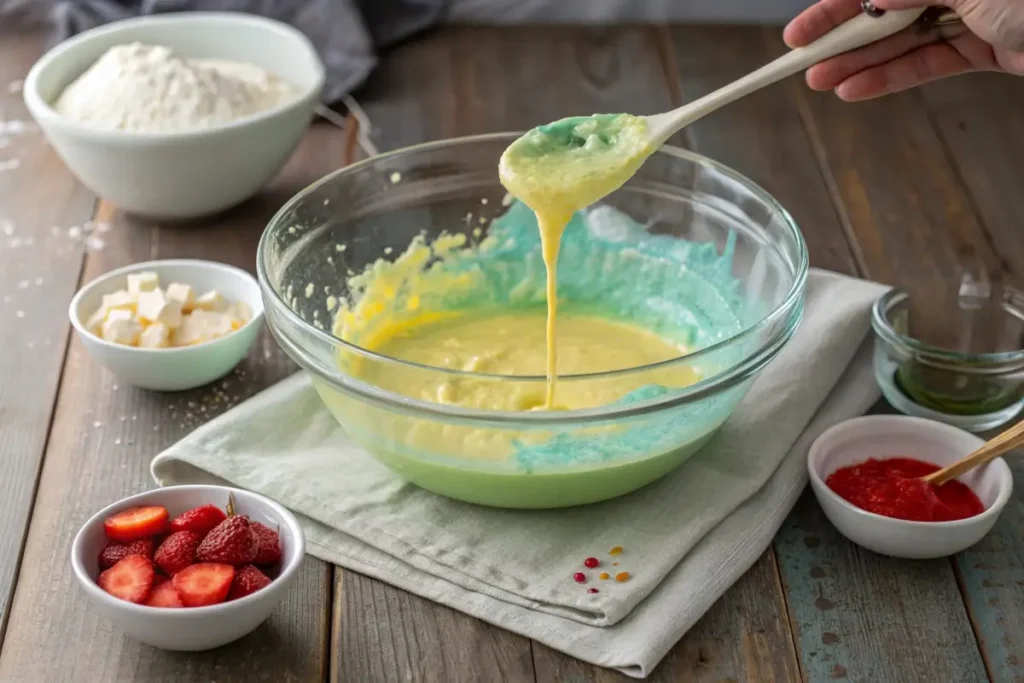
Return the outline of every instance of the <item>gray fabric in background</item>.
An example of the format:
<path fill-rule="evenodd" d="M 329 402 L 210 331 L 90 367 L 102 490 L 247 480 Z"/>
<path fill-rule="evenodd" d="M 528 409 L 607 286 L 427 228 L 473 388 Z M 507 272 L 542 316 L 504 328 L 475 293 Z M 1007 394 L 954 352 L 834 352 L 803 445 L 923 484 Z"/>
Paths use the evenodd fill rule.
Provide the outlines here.
<path fill-rule="evenodd" d="M 444 19 L 449 0 L 59 0 L 54 3 L 50 14 L 54 27 L 56 41 L 106 23 L 135 16 L 191 11 L 230 11 L 257 14 L 289 24 L 303 32 L 313 43 L 326 66 L 327 74 L 323 98 L 326 103 L 333 103 L 362 83 L 376 65 L 378 51 L 435 25 Z"/>

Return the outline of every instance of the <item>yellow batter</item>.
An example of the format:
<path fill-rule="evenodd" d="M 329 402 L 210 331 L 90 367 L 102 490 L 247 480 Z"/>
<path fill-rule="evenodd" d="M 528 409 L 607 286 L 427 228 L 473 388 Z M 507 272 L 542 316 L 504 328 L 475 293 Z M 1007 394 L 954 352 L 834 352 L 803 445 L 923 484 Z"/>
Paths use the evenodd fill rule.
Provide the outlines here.
<path fill-rule="evenodd" d="M 558 372 L 556 333 L 557 305 L 557 262 L 562 235 L 574 212 L 589 206 L 623 185 L 636 171 L 651 152 L 644 119 L 629 115 L 607 115 L 565 119 L 532 130 L 514 142 L 500 158 L 499 177 L 506 189 L 536 212 L 541 238 L 542 253 L 547 274 L 546 374 L 548 380 L 544 406 L 549 409 L 555 408 L 555 391 Z M 628 355 L 627 344 L 621 348 Z"/>
<path fill-rule="evenodd" d="M 547 366 L 545 315 L 540 311 L 481 317 L 463 315 L 398 330 L 374 346 L 375 352 L 428 366 L 490 375 L 544 377 Z M 686 351 L 645 330 L 597 317 L 571 315 L 560 318 L 557 341 L 559 374 L 578 375 L 633 368 L 676 358 Z M 546 407 L 546 398 L 538 381 L 520 382 L 443 374 L 439 372 L 396 371 L 394 367 L 367 363 L 359 375 L 372 384 L 398 393 L 433 402 L 507 411 L 531 410 Z M 671 386 L 686 386 L 696 380 L 691 368 L 677 367 L 653 372 L 562 382 L 556 409 L 577 409 L 611 404 L 629 392 L 654 381 Z"/>

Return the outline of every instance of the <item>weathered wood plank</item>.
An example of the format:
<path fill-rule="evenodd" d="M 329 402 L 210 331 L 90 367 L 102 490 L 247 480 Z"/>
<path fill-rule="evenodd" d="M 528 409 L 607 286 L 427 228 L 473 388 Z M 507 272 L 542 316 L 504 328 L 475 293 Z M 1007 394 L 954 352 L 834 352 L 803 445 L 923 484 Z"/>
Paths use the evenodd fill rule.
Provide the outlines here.
<path fill-rule="evenodd" d="M 6 322 L 0 328 L 0 427 L 0 637 L 2 641 L 52 414 L 69 331 L 65 308 L 77 285 L 84 252 L 83 240 L 70 237 L 91 217 L 95 198 L 72 177 L 32 122 L 22 102 L 20 82 L 43 48 L 43 33 L 0 33 L 0 293 L 0 315 Z"/>
<path fill-rule="evenodd" d="M 886 558 L 861 550 L 844 540 L 824 519 L 813 497 L 807 493 L 776 539 L 776 547 L 805 678 L 816 680 L 832 677 L 874 681 L 935 680 L 986 680 L 986 672 L 951 564 L 947 561 L 909 562 Z M 919 91 L 849 106 L 830 94 L 813 93 L 802 87 L 793 93 L 834 191 L 864 273 L 879 280 L 910 288 L 929 286 L 941 278 L 956 277 L 961 266 L 978 262 L 999 268 L 994 250 L 985 241 L 971 202 L 930 121 Z"/>
<path fill-rule="evenodd" d="M 333 680 L 351 683 L 398 681 L 416 681 L 446 683 L 478 682 L 525 683 L 535 681 L 529 641 L 512 633 L 489 626 L 474 618 L 354 572 L 338 572 L 335 585 L 336 617 L 332 656 Z"/>
<path fill-rule="evenodd" d="M 144 646 L 116 631 L 94 612 L 74 582 L 67 558 L 68 548 L 80 524 L 97 509 L 128 494 L 153 487 L 148 468 L 152 456 L 209 419 L 295 370 L 265 330 L 251 355 L 227 378 L 205 388 L 174 394 L 147 392 L 122 385 L 87 356 L 77 338 L 71 345 L 15 597 L 8 635 L 0 662 L 0 680 L 64 681 L 68 671 L 88 672 L 90 680 L 181 681 L 185 680 L 292 681 L 322 681 L 325 673 L 329 620 L 331 566 L 308 557 L 288 596 L 272 617 L 253 634 L 215 651 L 188 655 L 169 653 Z M 318 126 L 304 139 L 302 147 L 278 179 L 258 199 L 223 216 L 195 226 L 159 227 L 129 219 L 102 203 L 97 219 L 113 223 L 104 249 L 88 256 L 85 280 L 119 266 L 153 258 L 176 257 L 214 258 L 255 271 L 255 247 L 267 220 L 283 199 L 340 164 L 343 134 L 330 126 Z"/>
<path fill-rule="evenodd" d="M 923 96 L 938 131 L 979 216 L 981 230 L 976 238 L 995 253 L 1003 276 L 1024 287 L 1024 232 L 1020 223 L 1024 210 L 1024 195 L 1021 191 L 1024 163 L 1024 133 L 1018 124 L 1024 101 L 1024 81 L 1004 76 L 985 74 L 943 81 L 922 89 Z M 977 545 L 954 558 L 964 596 L 992 681 L 1024 681 L 1024 573 L 1024 538 L 1019 531 L 1024 527 L 1024 491 L 1017 490 L 991 533 Z M 1019 454 L 1006 458 L 1019 482 L 1024 474 L 1024 468 Z"/>

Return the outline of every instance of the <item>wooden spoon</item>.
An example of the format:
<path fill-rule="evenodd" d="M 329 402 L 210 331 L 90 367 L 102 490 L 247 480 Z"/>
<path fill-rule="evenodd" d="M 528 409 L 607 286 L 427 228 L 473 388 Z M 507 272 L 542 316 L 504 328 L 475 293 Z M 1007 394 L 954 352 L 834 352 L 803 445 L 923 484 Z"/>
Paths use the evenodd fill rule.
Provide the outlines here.
<path fill-rule="evenodd" d="M 974 468 L 985 464 L 1003 454 L 1020 446 L 1024 446 L 1024 419 L 1018 424 L 990 440 L 964 458 L 953 464 L 921 478 L 925 483 L 939 485 L 955 478 Z"/>

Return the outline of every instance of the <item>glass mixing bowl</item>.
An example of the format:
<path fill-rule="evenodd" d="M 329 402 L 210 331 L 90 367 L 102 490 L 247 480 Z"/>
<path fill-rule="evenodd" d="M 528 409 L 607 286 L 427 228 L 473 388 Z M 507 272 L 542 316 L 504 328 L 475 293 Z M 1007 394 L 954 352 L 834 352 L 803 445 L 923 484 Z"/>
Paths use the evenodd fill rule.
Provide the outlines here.
<path fill-rule="evenodd" d="M 693 340 L 693 353 L 653 365 L 559 378 L 560 385 L 624 383 L 644 387 L 611 404 L 571 410 L 500 411 L 459 406 L 368 382 L 366 368 L 400 370 L 411 386 L 427 378 L 494 384 L 502 391 L 543 394 L 544 376 L 508 376 L 426 366 L 387 357 L 331 335 L 337 297 L 359 298 L 358 286 L 351 292 L 348 277 L 376 263 L 394 262 L 417 235 L 464 234 L 469 244 L 479 244 L 511 208 L 497 177 L 497 159 L 516 135 L 496 134 L 428 143 L 371 158 L 331 174 L 299 193 L 277 213 L 262 236 L 258 253 L 258 271 L 269 326 L 286 352 L 311 375 L 316 390 L 351 438 L 402 477 L 426 489 L 471 503 L 510 508 L 554 508 L 589 503 L 628 493 L 668 473 L 699 449 L 730 416 L 755 377 L 790 341 L 802 314 L 808 257 L 802 235 L 786 211 L 764 190 L 734 171 L 700 155 L 667 146 L 655 153 L 627 184 L 602 202 L 634 220 L 637 231 L 602 236 L 620 249 L 651 240 L 664 289 L 633 298 L 622 310 L 656 326 L 664 306 L 702 314 L 702 302 L 669 300 L 674 284 L 705 268 L 717 269 L 729 279 L 722 294 L 736 304 L 737 326 L 726 333 L 711 332 Z M 629 281 L 610 284 L 592 276 L 589 287 L 575 287 L 569 276 L 559 279 L 560 312 L 586 306 L 588 297 L 614 301 L 629 293 Z M 676 388 L 661 386 L 658 381 L 685 367 L 693 369 L 700 381 Z M 536 248 L 523 257 L 536 277 L 539 254 Z M 576 253 L 565 248 L 559 262 L 565 265 Z M 686 263 L 671 261 L 676 252 L 688 255 Z M 543 307 L 543 287 L 533 303 Z"/>

